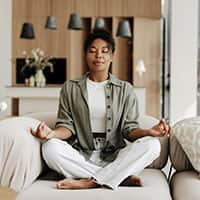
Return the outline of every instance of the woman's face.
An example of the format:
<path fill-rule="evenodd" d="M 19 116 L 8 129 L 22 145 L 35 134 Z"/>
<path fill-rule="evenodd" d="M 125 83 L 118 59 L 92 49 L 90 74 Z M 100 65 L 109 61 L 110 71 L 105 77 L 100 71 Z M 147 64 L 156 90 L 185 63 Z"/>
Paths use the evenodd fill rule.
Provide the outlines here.
<path fill-rule="evenodd" d="M 106 71 L 104 72 L 108 73 L 109 67 L 112 60 L 113 54 L 112 56 L 112 51 L 107 42 L 101 39 L 95 39 L 91 44 L 87 51 L 86 56 L 86 60 L 90 71 L 93 72 L 101 72 Z"/>

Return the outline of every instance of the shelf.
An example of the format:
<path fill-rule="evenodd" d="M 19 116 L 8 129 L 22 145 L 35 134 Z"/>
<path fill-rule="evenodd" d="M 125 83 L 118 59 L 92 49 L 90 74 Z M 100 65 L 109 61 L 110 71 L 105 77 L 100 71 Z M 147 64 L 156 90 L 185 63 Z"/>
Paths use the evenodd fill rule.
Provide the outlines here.
<path fill-rule="evenodd" d="M 58 103 L 60 92 L 61 87 L 46 87 L 42 88 L 34 87 L 19 87 L 7 86 L 5 92 L 6 92 L 6 96 L 12 99 L 12 115 L 21 115 L 32 112 L 45 111 L 56 111 L 58 106 Z M 146 113 L 146 105 L 145 101 L 146 97 L 146 89 L 142 87 L 137 87 L 139 88 L 134 88 L 135 93 L 138 99 L 140 114 L 143 114 L 142 115 Z"/>
<path fill-rule="evenodd" d="M 19 87 L 7 86 L 5 90 L 6 94 L 7 97 L 14 98 L 59 98 L 60 91 L 61 87 L 45 87 L 41 88 L 37 87 Z"/>

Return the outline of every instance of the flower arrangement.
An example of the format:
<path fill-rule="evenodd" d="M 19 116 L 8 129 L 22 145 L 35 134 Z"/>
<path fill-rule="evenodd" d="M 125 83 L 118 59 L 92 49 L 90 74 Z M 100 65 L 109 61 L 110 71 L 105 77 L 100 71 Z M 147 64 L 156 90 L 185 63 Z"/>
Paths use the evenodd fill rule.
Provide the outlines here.
<path fill-rule="evenodd" d="M 51 61 L 49 60 L 53 58 L 45 55 L 43 51 L 39 48 L 36 49 L 32 49 L 30 53 L 27 53 L 27 51 L 23 51 L 22 54 L 25 58 L 25 63 L 21 69 L 21 72 L 25 73 L 24 72 L 27 67 L 31 69 L 32 72 L 31 71 L 30 77 L 25 79 L 25 85 L 28 85 L 32 87 L 36 86 L 37 87 L 45 87 L 46 83 L 46 78 L 43 72 L 43 70 L 47 67 L 51 68 L 50 69 L 50 72 L 53 72 L 53 63 L 49 62 Z M 34 71 L 32 71 L 33 68 Z"/>
<path fill-rule="evenodd" d="M 34 68 L 36 70 L 34 71 L 42 70 L 42 71 L 47 67 L 49 67 L 51 72 L 53 72 L 53 65 L 49 60 L 53 58 L 49 56 L 45 56 L 44 51 L 43 51 L 39 48 L 36 49 L 32 49 L 30 54 L 27 53 L 27 51 L 23 51 L 22 54 L 24 57 L 25 55 L 25 64 L 22 68 L 21 70 L 22 72 L 24 71 L 26 67 Z"/>

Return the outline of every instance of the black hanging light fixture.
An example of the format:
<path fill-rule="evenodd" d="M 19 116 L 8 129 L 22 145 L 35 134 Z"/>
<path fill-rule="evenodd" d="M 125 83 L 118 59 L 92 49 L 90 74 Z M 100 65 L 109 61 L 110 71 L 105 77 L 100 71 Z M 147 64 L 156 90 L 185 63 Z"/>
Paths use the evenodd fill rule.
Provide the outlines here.
<path fill-rule="evenodd" d="M 104 19 L 99 17 L 100 18 L 96 18 L 95 22 L 94 29 L 101 29 L 105 28 L 105 20 Z"/>
<path fill-rule="evenodd" d="M 56 17 L 53 15 L 53 12 L 54 8 L 53 10 L 54 4 L 53 6 L 54 1 L 52 0 L 50 0 L 50 9 L 49 14 L 50 12 L 49 16 L 47 16 L 45 27 L 47 29 L 53 30 L 57 29 Z"/>
<path fill-rule="evenodd" d="M 33 25 L 32 23 L 27 23 L 27 22 L 23 24 L 20 36 L 20 38 L 25 39 L 34 39 L 35 37 L 35 35 Z"/>
<path fill-rule="evenodd" d="M 68 29 L 77 30 L 82 30 L 82 21 L 80 15 L 76 13 L 72 13 L 70 16 L 68 27 Z"/>
<path fill-rule="evenodd" d="M 121 20 L 118 25 L 117 32 L 116 36 L 118 37 L 127 38 L 131 38 L 132 36 L 131 31 L 130 24 L 128 20 Z"/>
<path fill-rule="evenodd" d="M 50 29 L 53 30 L 57 29 L 56 17 L 54 16 L 48 16 L 47 19 L 45 26 L 46 29 Z"/>

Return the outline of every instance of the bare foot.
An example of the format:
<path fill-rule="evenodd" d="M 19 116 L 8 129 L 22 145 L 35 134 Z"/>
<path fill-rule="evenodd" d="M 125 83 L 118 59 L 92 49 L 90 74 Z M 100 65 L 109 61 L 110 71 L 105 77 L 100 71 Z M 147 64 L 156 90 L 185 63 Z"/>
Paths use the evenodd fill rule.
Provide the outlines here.
<path fill-rule="evenodd" d="M 68 178 L 64 179 L 58 182 L 56 186 L 58 190 L 59 189 L 84 189 L 95 188 L 99 186 L 94 180 L 95 179 L 73 179 Z"/>
<path fill-rule="evenodd" d="M 132 175 L 133 176 L 130 176 L 123 181 L 120 185 L 123 186 L 138 186 L 143 187 L 144 186 L 144 182 L 141 180 L 142 179 L 136 176 Z"/>

